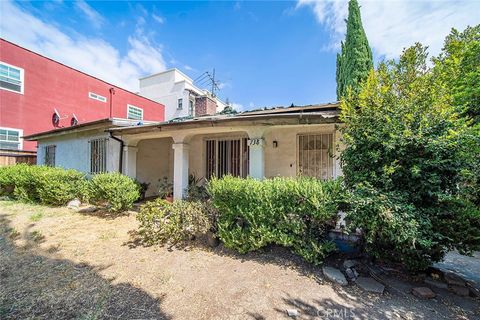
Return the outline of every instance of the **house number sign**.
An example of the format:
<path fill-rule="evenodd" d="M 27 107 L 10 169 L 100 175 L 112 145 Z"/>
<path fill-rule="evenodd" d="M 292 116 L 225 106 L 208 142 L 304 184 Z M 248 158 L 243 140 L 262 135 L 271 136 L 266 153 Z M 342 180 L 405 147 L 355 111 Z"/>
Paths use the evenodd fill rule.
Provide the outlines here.
<path fill-rule="evenodd" d="M 262 138 L 261 140 L 261 138 L 253 138 L 255 139 L 250 139 L 249 142 L 249 146 L 257 146 L 261 145 Z"/>

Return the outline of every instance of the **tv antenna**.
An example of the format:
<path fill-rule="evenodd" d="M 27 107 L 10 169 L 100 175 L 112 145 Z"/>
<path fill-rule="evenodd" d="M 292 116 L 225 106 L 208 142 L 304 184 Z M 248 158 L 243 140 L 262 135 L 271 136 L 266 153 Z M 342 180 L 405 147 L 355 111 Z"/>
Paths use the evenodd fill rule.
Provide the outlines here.
<path fill-rule="evenodd" d="M 199 86 L 208 86 L 211 88 L 211 92 L 213 96 L 217 96 L 215 92 L 220 90 L 219 86 L 220 82 L 219 80 L 215 78 L 215 68 L 213 68 L 212 72 L 207 71 L 203 73 L 194 80 L 194 84 L 195 83 Z"/>

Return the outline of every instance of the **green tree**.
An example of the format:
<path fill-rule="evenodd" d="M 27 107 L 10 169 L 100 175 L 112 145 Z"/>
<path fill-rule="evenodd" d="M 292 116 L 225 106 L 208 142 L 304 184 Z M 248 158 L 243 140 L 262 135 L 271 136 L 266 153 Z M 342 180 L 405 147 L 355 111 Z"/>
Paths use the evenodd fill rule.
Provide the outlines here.
<path fill-rule="evenodd" d="M 368 76 L 369 71 L 373 68 L 373 61 L 371 49 L 368 43 L 368 40 L 364 31 L 361 20 L 360 9 L 357 0 L 350 0 L 349 5 L 349 12 L 347 22 L 347 29 L 345 42 L 341 42 L 341 51 L 337 56 L 336 80 L 337 84 L 337 99 L 339 100 L 346 95 L 348 88 L 351 88 L 354 92 L 358 91 L 360 85 Z"/>
<path fill-rule="evenodd" d="M 464 116 L 469 120 L 469 133 L 471 137 L 463 155 L 467 158 L 470 167 L 463 171 L 463 181 L 461 188 L 463 195 L 478 206 L 480 206 L 480 25 L 472 27 L 467 27 L 463 32 L 453 29 L 446 39 L 441 53 L 438 57 L 433 59 L 434 63 L 434 71 L 451 96 L 451 104 Z"/>
<path fill-rule="evenodd" d="M 342 112 L 341 117 L 344 122 L 343 137 L 346 147 L 341 156 L 346 185 L 352 190 L 351 208 L 347 216 L 353 228 L 362 228 L 365 233 L 367 251 L 377 257 L 400 262 L 413 269 L 421 269 L 442 258 L 445 252 L 454 248 L 466 252 L 480 248 L 480 210 L 470 203 L 462 200 L 459 193 L 459 186 L 462 181 L 462 173 L 470 166 L 466 148 L 473 144 L 468 120 L 458 114 L 458 109 L 452 102 L 452 94 L 442 75 L 428 67 L 426 47 L 417 44 L 403 52 L 398 61 L 390 61 L 380 64 L 376 71 L 371 71 L 365 83 L 361 85 L 358 94 L 350 91 L 341 103 Z"/>

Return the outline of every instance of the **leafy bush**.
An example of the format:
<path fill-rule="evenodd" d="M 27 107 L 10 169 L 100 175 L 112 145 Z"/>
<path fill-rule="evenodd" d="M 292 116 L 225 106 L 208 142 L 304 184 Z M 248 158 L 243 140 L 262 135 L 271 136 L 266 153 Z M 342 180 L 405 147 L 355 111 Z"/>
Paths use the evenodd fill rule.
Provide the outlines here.
<path fill-rule="evenodd" d="M 137 183 L 129 177 L 116 172 L 114 173 L 103 173 L 94 175 L 89 183 L 89 191 L 88 195 L 90 202 L 97 204 L 108 204 L 108 210 L 112 212 L 119 212 L 130 209 L 135 201 L 139 199 L 140 195 L 140 189 Z"/>
<path fill-rule="evenodd" d="M 85 175 L 75 170 L 66 170 L 59 168 L 47 168 L 49 169 L 42 172 L 37 172 L 37 175 L 33 175 L 36 179 L 36 188 L 40 199 L 40 203 L 47 205 L 63 205 L 72 199 L 81 197 L 81 187 L 84 183 Z"/>
<path fill-rule="evenodd" d="M 320 263 L 327 254 L 334 250 L 334 244 L 325 240 L 325 233 L 330 227 L 334 226 L 339 207 L 344 201 L 343 189 L 340 181 L 321 181 L 309 178 L 282 178 L 266 179 L 261 181 L 250 178 L 243 179 L 227 176 L 220 179 L 212 179 L 209 183 L 207 188 L 213 204 L 219 211 L 218 224 L 218 236 L 224 243 L 228 247 L 244 253 L 262 248 L 270 244 L 275 244 L 289 247 L 308 261 L 316 264 Z"/>
<path fill-rule="evenodd" d="M 162 199 L 156 199 L 156 200 L 148 202 L 142 206 L 137 218 L 140 223 L 139 233 L 142 237 L 144 242 L 149 245 L 158 244 L 168 244 L 173 245 L 190 239 L 197 235 L 205 233 L 213 228 L 215 212 L 205 204 L 197 201 L 175 201 L 171 203 Z"/>
<path fill-rule="evenodd" d="M 473 221 L 478 214 L 467 201 L 462 200 L 459 186 L 466 185 L 465 172 L 471 173 L 472 152 L 478 152 L 478 136 L 476 142 L 469 126 L 469 121 L 459 114 L 444 78 L 428 67 L 426 49 L 419 44 L 404 51 L 399 61 L 391 61 L 381 64 L 377 70 L 372 72 L 357 96 L 349 95 L 341 103 L 342 113 L 341 117 L 345 124 L 342 130 L 346 147 L 341 156 L 346 185 L 352 192 L 351 210 L 347 214 L 351 228 L 362 228 L 366 238 L 366 250 L 375 256 L 404 264 L 414 270 L 423 269 L 432 263 L 441 259 L 447 251 L 455 248 L 467 252 L 480 246 L 478 223 Z M 474 199 L 474 192 L 467 193 Z"/>
<path fill-rule="evenodd" d="M 22 201 L 42 203 L 46 205 L 63 205 L 74 198 L 79 197 L 79 191 L 80 187 L 84 182 L 84 175 L 78 171 L 42 166 L 31 166 L 22 164 L 20 165 L 9 166 L 0 168 L 0 186 L 2 194 L 8 195 Z"/>

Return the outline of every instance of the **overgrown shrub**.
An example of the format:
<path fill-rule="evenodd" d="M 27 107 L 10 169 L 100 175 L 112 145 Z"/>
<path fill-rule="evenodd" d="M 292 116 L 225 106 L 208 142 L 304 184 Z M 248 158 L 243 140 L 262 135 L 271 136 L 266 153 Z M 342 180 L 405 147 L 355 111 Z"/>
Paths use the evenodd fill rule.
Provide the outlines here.
<path fill-rule="evenodd" d="M 55 168 L 44 166 L 31 166 L 22 164 L 20 165 L 9 166 L 0 168 L 0 183 L 1 193 L 15 198 L 22 201 L 35 202 L 47 205 L 63 205 L 72 199 L 80 196 L 79 190 L 84 181 L 84 175 L 78 171 L 72 170 L 66 170 L 59 168 Z"/>
<path fill-rule="evenodd" d="M 250 178 L 243 179 L 227 176 L 220 179 L 212 179 L 209 183 L 207 188 L 213 204 L 219 211 L 218 224 L 218 236 L 224 243 L 228 247 L 244 253 L 262 248 L 270 244 L 275 244 L 289 247 L 308 261 L 317 264 L 321 262 L 327 254 L 334 250 L 334 244 L 325 240 L 326 231 L 334 225 L 339 208 L 344 200 L 344 192 L 340 181 L 321 181 L 309 178 L 282 178 L 266 179 L 261 181 Z"/>
<path fill-rule="evenodd" d="M 349 95 L 342 102 L 343 138 L 346 146 L 341 156 L 346 185 L 352 192 L 351 210 L 347 214 L 351 228 L 362 228 L 366 238 L 366 249 L 374 256 L 401 263 L 414 270 L 420 270 L 441 259 L 448 250 L 456 249 L 467 252 L 480 247 L 478 212 L 465 198 L 473 200 L 476 196 L 473 189 L 466 192 L 469 196 L 462 195 L 461 189 L 468 185 L 475 189 L 475 180 L 472 162 L 479 150 L 478 141 L 469 126 L 470 120 L 461 116 L 444 77 L 428 66 L 426 48 L 418 44 L 405 50 L 398 60 L 380 64 L 376 71 L 372 71 L 357 96 Z M 467 182 L 466 176 L 472 177 Z"/>
<path fill-rule="evenodd" d="M 158 244 L 167 244 L 172 245 L 187 241 L 200 234 L 204 234 L 213 228 L 215 217 L 214 211 L 204 203 L 197 201 L 175 201 L 171 203 L 162 199 L 156 199 L 156 200 L 148 202 L 142 206 L 137 218 L 140 224 L 139 232 L 144 242 L 149 245 Z"/>
<path fill-rule="evenodd" d="M 103 173 L 94 175 L 90 181 L 88 187 L 89 191 L 88 193 L 89 201 L 93 203 L 102 205 L 105 204 L 108 206 L 108 210 L 112 212 L 121 212 L 130 209 L 135 201 L 139 199 L 140 195 L 140 189 L 137 183 L 129 177 L 116 172 L 112 173 Z"/>

